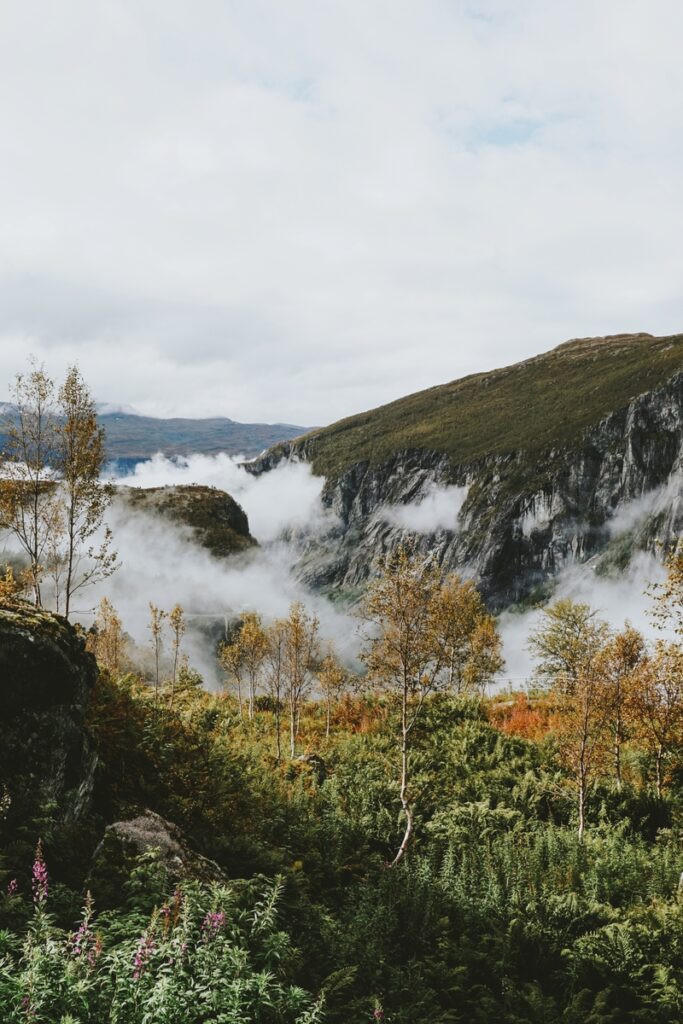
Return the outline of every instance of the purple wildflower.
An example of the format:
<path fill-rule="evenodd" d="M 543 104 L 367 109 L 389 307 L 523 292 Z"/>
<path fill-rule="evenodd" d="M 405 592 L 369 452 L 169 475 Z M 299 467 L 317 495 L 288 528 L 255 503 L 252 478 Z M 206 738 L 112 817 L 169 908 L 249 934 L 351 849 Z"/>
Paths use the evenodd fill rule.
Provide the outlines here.
<path fill-rule="evenodd" d="M 35 858 L 32 870 L 32 886 L 34 901 L 38 906 L 44 903 L 48 897 L 49 887 L 48 873 L 43 856 L 42 847 L 42 842 L 39 838 L 36 849 Z"/>
<path fill-rule="evenodd" d="M 140 939 L 133 960 L 133 978 L 136 982 L 141 978 L 155 949 L 155 941 L 153 936 L 149 934 L 145 934 Z"/>
<path fill-rule="evenodd" d="M 225 925 L 226 921 L 226 916 L 224 912 L 220 911 L 218 912 L 208 912 L 205 917 L 202 923 L 201 929 L 204 935 L 205 942 L 214 937 Z"/>
<path fill-rule="evenodd" d="M 93 912 L 93 900 L 89 890 L 86 895 L 82 919 L 78 929 L 70 938 L 69 943 L 72 955 L 76 958 L 85 957 L 90 965 L 95 962 L 101 950 L 101 942 L 91 928 L 91 920 Z"/>
<path fill-rule="evenodd" d="M 16 879 L 12 879 L 9 883 L 7 887 L 6 892 L 8 896 L 14 896 L 18 891 L 18 883 Z"/>

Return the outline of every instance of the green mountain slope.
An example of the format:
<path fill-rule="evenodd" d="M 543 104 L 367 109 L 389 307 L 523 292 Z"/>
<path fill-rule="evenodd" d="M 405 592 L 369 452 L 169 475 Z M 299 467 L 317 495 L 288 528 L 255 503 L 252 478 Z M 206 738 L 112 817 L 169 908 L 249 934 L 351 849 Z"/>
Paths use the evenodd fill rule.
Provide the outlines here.
<path fill-rule="evenodd" d="M 308 434 L 295 445 L 303 446 L 316 472 L 334 478 L 355 463 L 365 461 L 377 465 L 401 450 L 426 450 L 448 454 L 454 463 L 466 463 L 483 456 L 521 450 L 530 452 L 571 445 L 585 429 L 628 404 L 631 399 L 658 386 L 683 368 L 683 334 L 656 338 L 646 333 L 570 341 L 540 356 L 494 371 L 477 374 L 414 394 Z"/>

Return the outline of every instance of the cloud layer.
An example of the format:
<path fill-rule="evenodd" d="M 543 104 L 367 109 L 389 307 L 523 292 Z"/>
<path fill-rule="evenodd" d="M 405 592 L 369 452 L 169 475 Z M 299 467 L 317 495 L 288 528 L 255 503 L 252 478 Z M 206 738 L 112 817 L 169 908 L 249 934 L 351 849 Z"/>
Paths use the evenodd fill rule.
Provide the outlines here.
<path fill-rule="evenodd" d="M 409 504 L 385 506 L 378 515 L 385 521 L 416 533 L 431 534 L 441 530 L 455 531 L 457 527 L 457 519 L 467 497 L 468 488 L 455 486 L 440 487 L 434 483 L 428 488 L 418 501 Z"/>
<path fill-rule="evenodd" d="M 130 403 L 145 413 L 226 414 L 238 419 L 322 423 L 431 384 L 521 358 L 573 336 L 639 329 L 664 334 L 681 328 L 682 146 L 679 124 L 683 77 L 679 48 L 683 10 L 678 0 L 578 0 L 570 5 L 521 0 L 331 2 L 255 0 L 236 2 L 71 0 L 67 6 L 28 1 L 3 5 L 0 54 L 0 390 L 33 350 L 56 375 L 75 358 L 102 401 Z"/>
<path fill-rule="evenodd" d="M 227 455 L 207 456 L 199 454 L 171 459 L 158 454 L 151 459 L 137 465 L 133 473 L 114 479 L 117 483 L 145 488 L 161 486 L 201 484 L 227 491 L 241 504 L 247 513 L 251 533 L 261 543 L 274 542 L 284 531 L 305 529 L 316 530 L 331 525 L 330 514 L 323 510 L 320 499 L 324 478 L 314 476 L 308 464 L 292 462 L 283 463 L 270 472 L 257 476 L 249 474 L 238 460 Z"/>

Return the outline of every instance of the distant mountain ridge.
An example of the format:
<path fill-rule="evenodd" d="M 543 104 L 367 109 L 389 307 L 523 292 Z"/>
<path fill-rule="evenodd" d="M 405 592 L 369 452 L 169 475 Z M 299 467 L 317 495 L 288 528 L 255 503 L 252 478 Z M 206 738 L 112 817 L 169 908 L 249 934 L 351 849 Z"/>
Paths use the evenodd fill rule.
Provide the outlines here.
<path fill-rule="evenodd" d="M 214 455 L 220 453 L 253 457 L 275 444 L 295 438 L 306 432 L 304 427 L 288 424 L 241 423 L 224 417 L 199 419 L 179 418 L 162 419 L 119 412 L 100 415 L 99 420 L 105 429 L 107 458 L 130 461 L 148 458 L 160 451 L 168 457 L 196 454 Z"/>
<path fill-rule="evenodd" d="M 158 418 L 119 410 L 101 412 L 97 418 L 106 431 L 106 458 L 124 465 L 133 465 L 160 452 L 168 457 L 187 456 L 194 454 L 213 455 L 223 453 L 235 456 L 242 455 L 250 458 L 279 443 L 291 440 L 306 432 L 309 428 L 288 424 L 241 423 L 225 417 L 195 419 L 187 418 Z M 13 407 L 7 403 L 0 403 L 0 415 L 10 415 Z M 0 419 L 0 450 L 4 445 L 3 427 Z M 112 405 L 104 405 L 102 409 L 111 409 Z"/>

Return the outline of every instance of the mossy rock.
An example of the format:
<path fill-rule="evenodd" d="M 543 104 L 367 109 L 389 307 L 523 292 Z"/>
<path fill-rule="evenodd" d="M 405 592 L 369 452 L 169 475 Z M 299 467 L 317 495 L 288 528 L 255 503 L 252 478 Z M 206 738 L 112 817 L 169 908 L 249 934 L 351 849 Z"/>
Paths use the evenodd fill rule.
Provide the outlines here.
<path fill-rule="evenodd" d="M 83 635 L 63 617 L 22 604 L 0 605 L 0 776 L 11 798 L 9 817 L 20 817 L 31 809 L 49 805 L 56 808 L 57 817 L 68 820 L 82 816 L 90 805 L 96 757 L 92 740 L 84 725 L 89 694 L 97 679 L 97 668 L 94 657 L 86 651 Z"/>
<path fill-rule="evenodd" d="M 250 534 L 247 515 L 237 501 L 227 493 L 212 487 L 196 485 L 180 485 L 150 488 L 121 488 L 118 495 L 134 510 L 161 516 L 173 523 L 191 528 L 197 541 L 215 557 L 222 558 L 248 550 L 256 545 L 256 541 Z"/>
<path fill-rule="evenodd" d="M 88 885 L 100 906 L 113 906 L 120 903 L 122 887 L 141 858 L 151 858 L 170 883 L 186 878 L 198 880 L 205 883 L 224 881 L 225 876 L 217 864 L 193 850 L 179 827 L 152 811 L 146 810 L 134 818 L 116 822 L 108 826 L 100 843 L 94 852 L 88 880 Z"/>

